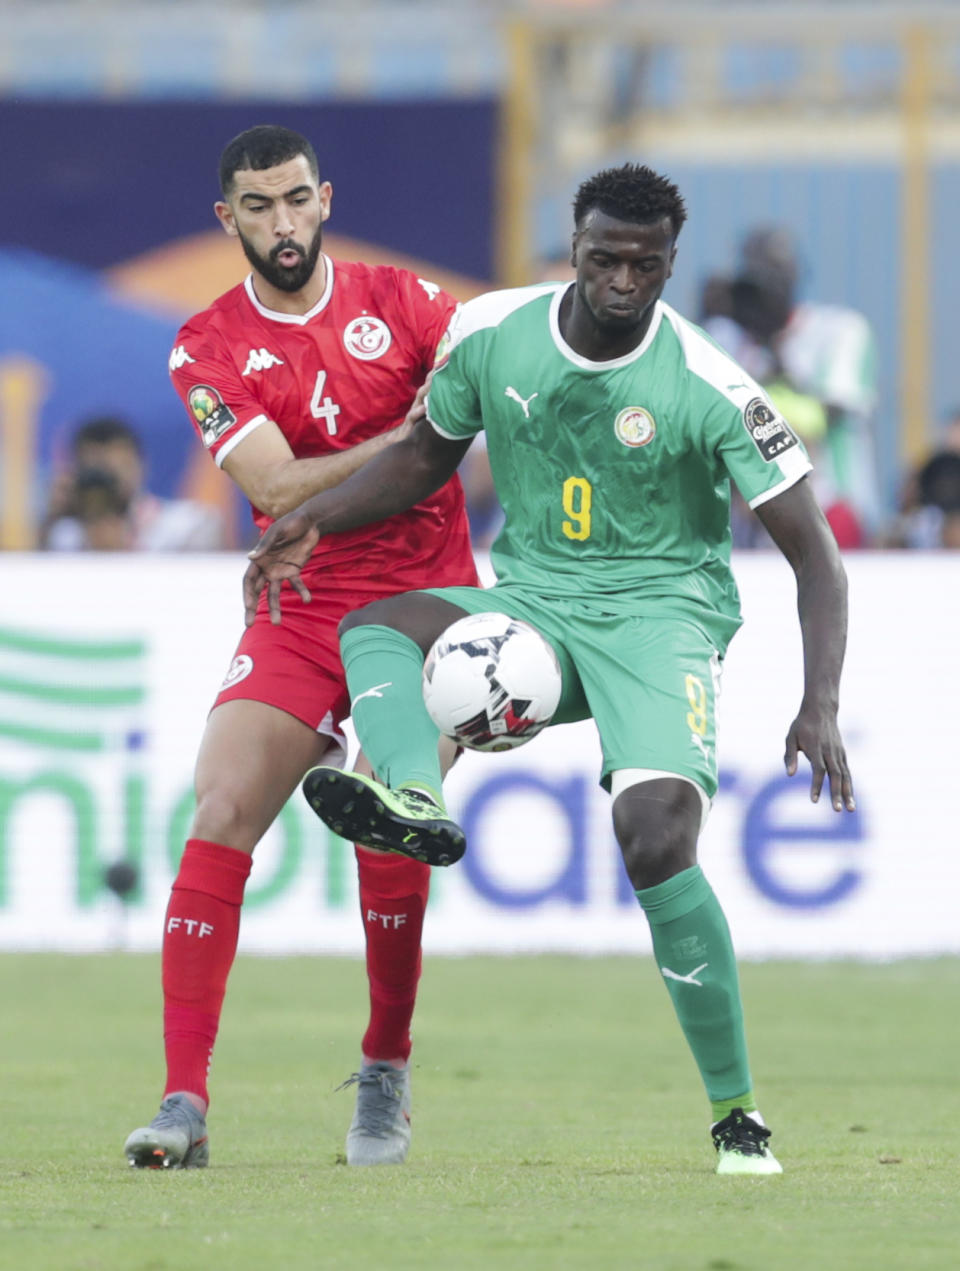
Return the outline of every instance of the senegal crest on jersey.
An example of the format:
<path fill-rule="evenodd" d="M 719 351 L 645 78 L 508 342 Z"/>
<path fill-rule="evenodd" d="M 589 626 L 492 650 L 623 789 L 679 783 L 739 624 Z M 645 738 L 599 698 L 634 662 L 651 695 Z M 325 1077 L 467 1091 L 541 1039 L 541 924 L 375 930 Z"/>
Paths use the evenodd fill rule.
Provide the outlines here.
<path fill-rule="evenodd" d="M 615 434 L 621 443 L 632 448 L 646 446 L 653 438 L 657 429 L 652 413 L 641 407 L 628 407 L 618 413 L 614 425 Z"/>

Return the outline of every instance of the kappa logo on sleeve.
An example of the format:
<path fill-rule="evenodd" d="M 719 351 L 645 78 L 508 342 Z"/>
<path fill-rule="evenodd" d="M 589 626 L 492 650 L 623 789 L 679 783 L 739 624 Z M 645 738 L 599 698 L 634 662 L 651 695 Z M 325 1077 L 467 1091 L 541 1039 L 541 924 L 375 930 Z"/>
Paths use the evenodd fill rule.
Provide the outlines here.
<path fill-rule="evenodd" d="M 245 368 L 241 374 L 245 377 L 254 372 L 261 372 L 269 369 L 274 366 L 283 366 L 284 362 L 266 348 L 262 347 L 258 349 L 253 348 L 249 350 L 247 362 Z"/>
<path fill-rule="evenodd" d="M 797 445 L 798 439 L 785 420 L 767 401 L 760 397 L 755 397 L 750 400 L 744 409 L 743 420 L 746 428 L 763 459 L 767 462 L 772 461 L 785 451 Z"/>
<path fill-rule="evenodd" d="M 236 421 L 236 417 L 225 403 L 217 390 L 209 385 L 198 384 L 191 388 L 188 395 L 188 407 L 200 430 L 204 445 L 210 448 Z"/>
<path fill-rule="evenodd" d="M 184 345 L 180 344 L 171 351 L 168 364 L 171 373 L 179 369 L 187 363 L 194 363 L 195 359 L 187 351 Z"/>

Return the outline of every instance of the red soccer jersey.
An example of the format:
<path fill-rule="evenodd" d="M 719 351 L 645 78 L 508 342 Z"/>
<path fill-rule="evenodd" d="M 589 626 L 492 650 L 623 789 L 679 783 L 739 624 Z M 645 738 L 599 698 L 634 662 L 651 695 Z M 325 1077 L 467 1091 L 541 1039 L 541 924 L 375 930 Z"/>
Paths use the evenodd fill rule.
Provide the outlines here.
<path fill-rule="evenodd" d="M 169 362 L 172 380 L 203 443 L 220 466 L 236 445 L 268 419 L 278 424 L 296 458 L 320 456 L 348 449 L 401 423 L 434 358 L 457 302 L 437 286 L 403 269 L 325 259 L 327 278 L 323 296 L 314 308 L 302 316 L 269 311 L 256 297 L 252 276 L 181 327 Z M 302 573 L 307 585 L 322 591 L 347 590 L 379 594 L 472 581 L 475 576 L 461 484 L 457 476 L 419 505 L 382 522 L 322 538 Z M 254 519 L 262 531 L 272 519 L 254 507 Z"/>

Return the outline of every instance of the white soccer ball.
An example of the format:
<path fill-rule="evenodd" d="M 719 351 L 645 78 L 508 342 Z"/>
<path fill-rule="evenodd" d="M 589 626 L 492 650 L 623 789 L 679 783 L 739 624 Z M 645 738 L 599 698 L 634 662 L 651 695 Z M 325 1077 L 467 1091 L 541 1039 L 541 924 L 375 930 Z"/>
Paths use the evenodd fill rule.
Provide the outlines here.
<path fill-rule="evenodd" d="M 469 615 L 451 624 L 437 639 L 424 660 L 423 693 L 428 712 L 440 731 L 465 748 L 482 751 L 505 751 L 527 743 L 551 722 L 561 695 L 561 671 L 554 651 L 531 625 L 496 612 Z"/>

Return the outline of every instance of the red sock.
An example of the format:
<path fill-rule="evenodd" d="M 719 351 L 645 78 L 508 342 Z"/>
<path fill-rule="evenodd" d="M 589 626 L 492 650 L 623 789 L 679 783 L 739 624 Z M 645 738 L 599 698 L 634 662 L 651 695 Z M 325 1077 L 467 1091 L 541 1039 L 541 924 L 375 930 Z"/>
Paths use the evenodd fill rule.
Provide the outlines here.
<path fill-rule="evenodd" d="M 253 860 L 248 853 L 204 840 L 189 839 L 173 886 L 165 920 L 162 957 L 162 978 L 164 998 L 164 1034 L 167 1069 L 165 1095 L 177 1091 L 188 1091 L 208 1102 L 207 1078 L 228 976 L 236 953 L 244 888 Z"/>
<path fill-rule="evenodd" d="M 429 888 L 430 868 L 422 863 L 400 856 L 371 852 L 358 847 L 357 852 L 361 912 L 366 938 L 366 962 L 370 993 L 370 1020 L 362 1042 L 362 1055 L 371 1060 L 408 1059 L 411 1048 L 410 1028 L 421 967 L 421 935 Z"/>

